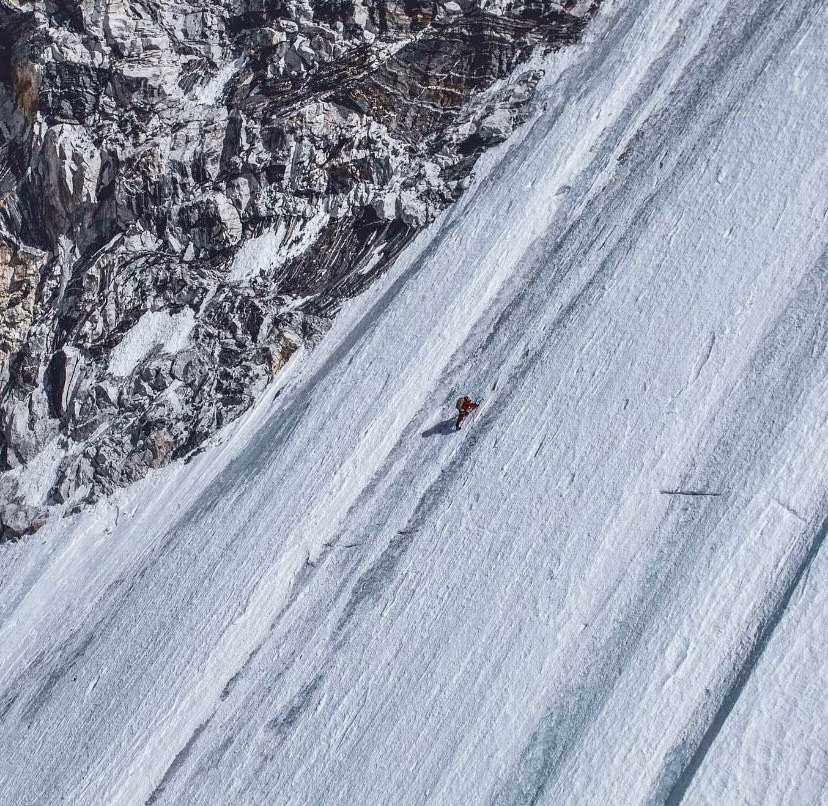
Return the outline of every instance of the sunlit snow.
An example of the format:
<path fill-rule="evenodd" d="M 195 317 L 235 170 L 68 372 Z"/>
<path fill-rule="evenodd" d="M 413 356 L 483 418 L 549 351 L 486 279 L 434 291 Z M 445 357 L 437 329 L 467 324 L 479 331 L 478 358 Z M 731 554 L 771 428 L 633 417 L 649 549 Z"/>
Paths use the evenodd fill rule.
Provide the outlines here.
<path fill-rule="evenodd" d="M 775 4 L 725 0 L 637 0 L 605 4 L 583 44 L 548 57 L 536 117 L 480 162 L 473 188 L 405 251 L 390 272 L 345 309 L 314 353 L 295 356 L 257 406 L 190 463 L 164 468 L 84 513 L 51 522 L 32 538 L 0 548 L 0 799 L 11 804 L 530 804 L 755 804 L 803 806 L 824 802 L 828 786 L 826 675 L 828 470 L 828 5 L 804 0 Z M 465 392 L 482 401 L 459 434 L 451 429 L 454 399 Z M 148 343 L 134 337 L 121 368 Z"/>

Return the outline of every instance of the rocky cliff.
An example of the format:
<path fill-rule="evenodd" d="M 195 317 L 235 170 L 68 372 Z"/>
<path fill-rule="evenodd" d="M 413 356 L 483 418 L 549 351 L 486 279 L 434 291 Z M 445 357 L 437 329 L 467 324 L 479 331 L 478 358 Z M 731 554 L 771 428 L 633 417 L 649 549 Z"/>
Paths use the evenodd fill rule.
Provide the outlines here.
<path fill-rule="evenodd" d="M 0 0 L 0 471 L 0 531 L 9 537 L 37 527 L 47 503 L 85 503 L 194 450 L 221 425 L 241 413 L 298 346 L 318 339 L 341 303 L 380 275 L 412 236 L 462 193 L 477 157 L 487 147 L 502 140 L 527 116 L 539 72 L 520 67 L 537 48 L 556 48 L 577 40 L 595 4 L 583 0 L 510 2 L 471 0 L 425 3 L 418 0 L 177 0 Z M 40 456 L 42 478 L 35 496 L 18 484 L 24 467 Z"/>

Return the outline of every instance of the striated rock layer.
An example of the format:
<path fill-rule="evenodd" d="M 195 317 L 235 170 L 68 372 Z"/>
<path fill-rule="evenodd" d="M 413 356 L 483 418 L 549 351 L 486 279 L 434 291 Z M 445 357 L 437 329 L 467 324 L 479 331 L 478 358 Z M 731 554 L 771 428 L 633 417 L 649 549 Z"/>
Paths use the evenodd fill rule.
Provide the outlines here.
<path fill-rule="evenodd" d="M 525 119 L 540 72 L 519 67 L 533 51 L 574 42 L 597 3 L 575 1 L 425 3 L 393 0 L 302 2 L 295 0 L 0 0 L 0 464 L 0 521 L 7 537 L 37 526 L 44 515 L 38 504 L 87 502 L 191 451 L 225 422 L 241 413 L 297 347 L 319 337 L 342 302 L 376 278 L 414 234 L 461 194 L 478 155 Z M 64 457 L 43 472 L 51 475 L 34 498 L 18 488 L 22 468 L 51 449 Z"/>

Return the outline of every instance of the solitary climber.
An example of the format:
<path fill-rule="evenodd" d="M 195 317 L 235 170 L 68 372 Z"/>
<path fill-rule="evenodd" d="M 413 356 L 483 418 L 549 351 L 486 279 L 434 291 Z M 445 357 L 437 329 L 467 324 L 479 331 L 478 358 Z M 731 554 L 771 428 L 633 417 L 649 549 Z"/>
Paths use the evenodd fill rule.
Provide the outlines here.
<path fill-rule="evenodd" d="M 461 430 L 461 424 L 467 415 L 475 408 L 479 406 L 479 402 L 472 401 L 468 396 L 461 396 L 456 402 L 456 406 L 458 413 L 455 424 L 455 430 Z"/>

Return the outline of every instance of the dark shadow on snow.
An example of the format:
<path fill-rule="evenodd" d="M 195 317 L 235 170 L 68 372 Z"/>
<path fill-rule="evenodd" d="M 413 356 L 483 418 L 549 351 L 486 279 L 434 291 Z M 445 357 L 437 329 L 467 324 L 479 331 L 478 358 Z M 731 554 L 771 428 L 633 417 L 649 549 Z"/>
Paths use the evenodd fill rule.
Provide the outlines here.
<path fill-rule="evenodd" d="M 452 417 L 422 432 L 422 437 L 424 438 L 441 435 L 451 435 L 454 431 L 455 418 Z"/>

